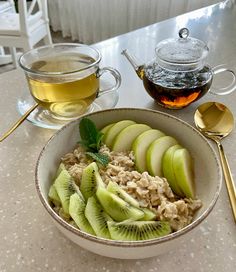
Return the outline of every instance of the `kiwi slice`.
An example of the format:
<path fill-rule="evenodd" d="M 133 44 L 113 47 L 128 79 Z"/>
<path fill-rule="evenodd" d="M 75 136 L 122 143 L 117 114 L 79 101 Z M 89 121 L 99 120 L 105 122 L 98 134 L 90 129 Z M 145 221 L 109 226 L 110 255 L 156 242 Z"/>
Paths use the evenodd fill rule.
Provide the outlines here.
<path fill-rule="evenodd" d="M 96 192 L 98 186 L 100 186 L 105 187 L 105 186 L 102 180 L 98 171 L 98 167 L 96 163 L 94 162 L 90 164 L 85 168 L 83 169 L 82 176 L 81 180 L 80 187 L 81 192 L 85 199 L 87 201 L 89 197 L 93 196 Z"/>
<path fill-rule="evenodd" d="M 137 200 L 136 200 L 130 195 L 119 186 L 116 182 L 111 181 L 110 180 L 106 189 L 110 192 L 116 195 L 125 201 L 129 204 L 135 207 L 139 208 L 139 204 Z"/>
<path fill-rule="evenodd" d="M 141 209 L 144 213 L 144 217 L 141 218 L 142 221 L 150 221 L 155 219 L 156 218 L 156 214 L 154 212 L 147 208 L 141 208 Z"/>
<path fill-rule="evenodd" d="M 111 239 L 110 232 L 109 233 L 107 222 L 112 220 L 106 213 L 98 201 L 95 196 L 89 197 L 85 208 L 85 215 L 87 219 L 92 227 L 97 236 L 100 237 L 104 238 Z"/>
<path fill-rule="evenodd" d="M 52 184 L 49 190 L 48 196 L 51 202 L 56 206 L 61 206 L 61 201 L 59 197 L 54 184 Z"/>
<path fill-rule="evenodd" d="M 114 222 L 108 222 L 108 226 L 110 233 L 112 239 L 117 240 L 128 241 L 132 241 L 147 240 L 156 238 L 161 237 L 170 233 L 171 233 L 171 229 L 169 224 L 168 222 L 160 221 L 125 221 L 120 223 Z"/>
<path fill-rule="evenodd" d="M 86 217 L 84 213 L 86 205 L 85 202 L 78 193 L 74 193 L 74 194 L 70 196 L 69 207 L 69 213 L 71 217 L 75 222 L 79 229 L 90 234 L 95 235 L 95 233 Z"/>
<path fill-rule="evenodd" d="M 62 163 L 61 162 L 58 168 L 56 173 L 56 177 L 58 177 L 62 170 L 66 170 L 65 165 Z"/>
<path fill-rule="evenodd" d="M 133 206 L 140 209 L 140 210 L 144 212 L 144 216 L 139 220 L 145 221 L 148 221 L 153 220 L 156 218 L 156 214 L 149 209 L 147 208 L 140 208 L 139 203 L 136 199 L 135 199 L 119 186 L 116 182 L 111 181 L 110 180 L 106 189 L 110 192 L 116 195 L 125 201 L 132 206 Z"/>
<path fill-rule="evenodd" d="M 137 220 L 143 217 L 144 216 L 144 212 L 143 212 L 139 209 L 130 205 L 122 199 L 116 195 L 108 191 L 104 188 L 100 187 L 98 187 L 96 194 L 97 197 L 102 206 L 107 213 L 115 220 L 120 222 L 121 221 L 129 219 Z"/>
<path fill-rule="evenodd" d="M 66 215 L 69 215 L 69 204 L 70 196 L 76 192 L 78 192 L 81 196 L 82 198 L 81 192 L 80 192 L 78 187 L 75 183 L 73 179 L 67 170 L 62 170 L 58 177 L 56 179 L 54 185 L 57 193 L 60 199 L 60 201 L 62 205 L 63 210 Z"/>
<path fill-rule="evenodd" d="M 48 196 L 52 203 L 56 206 L 61 206 L 61 201 L 59 197 L 54 184 L 52 184 L 49 190 Z M 56 173 L 56 177 L 58 177 L 61 172 L 61 171 L 66 169 L 64 164 L 62 163 L 61 162 L 58 168 Z"/>

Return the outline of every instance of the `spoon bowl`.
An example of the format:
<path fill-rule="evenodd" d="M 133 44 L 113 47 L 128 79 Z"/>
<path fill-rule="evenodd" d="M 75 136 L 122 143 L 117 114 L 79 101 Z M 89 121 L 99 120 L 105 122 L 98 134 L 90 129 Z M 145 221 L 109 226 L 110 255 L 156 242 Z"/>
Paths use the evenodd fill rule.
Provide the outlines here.
<path fill-rule="evenodd" d="M 220 103 L 214 102 L 208 102 L 199 106 L 195 113 L 194 118 L 195 123 L 197 128 L 206 136 L 209 138 L 213 138 L 213 137 L 220 140 L 221 139 L 227 136 L 233 130 L 234 124 L 234 119 L 233 115 L 229 109 L 224 105 Z"/>
<path fill-rule="evenodd" d="M 199 106 L 196 111 L 194 115 L 194 120 L 195 124 L 199 131 L 207 137 L 211 139 L 216 142 L 219 152 L 224 175 L 227 188 L 234 217 L 236 222 L 236 191 L 235 186 L 229 166 L 221 141 L 223 138 L 230 134 L 234 127 L 234 119 L 233 115 L 229 109 L 224 105 L 220 103 L 216 102 L 208 102 Z"/>

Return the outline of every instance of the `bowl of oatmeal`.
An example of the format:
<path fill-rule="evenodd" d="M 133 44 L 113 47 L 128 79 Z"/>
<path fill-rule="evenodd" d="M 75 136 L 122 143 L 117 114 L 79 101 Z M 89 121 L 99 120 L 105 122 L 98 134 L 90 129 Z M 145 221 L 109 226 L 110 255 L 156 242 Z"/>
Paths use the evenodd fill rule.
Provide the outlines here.
<path fill-rule="evenodd" d="M 82 247 L 97 254 L 109 257 L 125 259 L 138 259 L 152 257 L 173 249 L 193 236 L 196 228 L 211 212 L 218 198 L 222 180 L 221 168 L 217 157 L 211 145 L 198 131 L 185 122 L 168 114 L 151 110 L 122 108 L 101 111 L 89 114 L 68 124 L 61 129 L 50 139 L 41 152 L 37 162 L 35 179 L 37 191 L 40 199 L 47 212 L 61 232 L 72 241 Z M 168 168 L 168 163 L 161 173 L 152 169 L 152 157 L 155 164 L 160 152 L 164 145 L 175 146 L 181 150 L 189 150 L 193 163 L 193 179 L 194 194 L 183 188 L 179 187 L 179 192 L 168 180 L 172 170 Z M 147 162 L 147 170 L 138 165 L 137 152 L 128 142 L 132 137 L 132 143 L 136 140 L 138 148 L 142 145 L 137 139 L 140 134 L 155 134 L 157 130 L 164 134 L 160 135 L 161 141 L 150 141 L 148 149 L 151 157 Z M 96 127 L 99 132 L 104 132 L 96 151 L 87 149 L 89 136 L 81 135 L 81 126 L 84 118 L 89 119 Z M 119 135 L 112 136 L 115 140 L 112 144 L 106 131 L 116 123 L 132 122 L 120 128 Z M 61 188 L 66 186 L 60 183 L 63 175 L 73 184 L 69 197 L 65 198 Z M 92 208 L 95 201 L 103 211 L 103 218 L 106 224 L 101 232 L 99 228 L 100 218 Z M 91 178 L 91 184 L 98 184 L 91 197 L 91 186 L 84 189 L 84 179 L 96 171 L 95 177 Z M 104 165 L 96 156 L 97 152 L 107 160 Z M 72 205 L 72 200 L 82 199 L 81 205 L 76 206 Z M 121 216 L 118 210 L 123 210 L 132 207 L 132 211 L 125 212 Z M 117 202 L 124 206 L 116 208 Z M 184 168 L 188 167 L 185 159 Z M 142 165 L 146 159 L 141 159 Z M 52 194 L 56 190 L 56 197 Z M 83 216 L 78 219 L 78 214 Z M 113 132 L 117 130 L 113 126 Z M 157 162 L 163 162 L 163 158 Z M 176 170 L 182 178 L 181 173 Z M 131 130 L 127 130 L 128 125 Z M 180 161 L 180 156 L 176 163 Z"/>

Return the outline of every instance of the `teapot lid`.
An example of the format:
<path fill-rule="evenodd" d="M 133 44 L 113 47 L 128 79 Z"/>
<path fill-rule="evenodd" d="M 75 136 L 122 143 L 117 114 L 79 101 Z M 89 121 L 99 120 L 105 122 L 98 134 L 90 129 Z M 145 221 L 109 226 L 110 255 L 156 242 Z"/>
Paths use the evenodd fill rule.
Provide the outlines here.
<path fill-rule="evenodd" d="M 189 71 L 197 69 L 203 65 L 203 61 L 206 57 L 208 55 L 209 49 L 206 44 L 202 41 L 195 38 L 189 37 L 189 31 L 186 27 L 179 30 L 179 38 L 176 39 L 172 38 L 161 41 L 157 46 L 155 50 L 157 55 L 159 65 L 163 67 L 171 70 L 182 71 Z"/>

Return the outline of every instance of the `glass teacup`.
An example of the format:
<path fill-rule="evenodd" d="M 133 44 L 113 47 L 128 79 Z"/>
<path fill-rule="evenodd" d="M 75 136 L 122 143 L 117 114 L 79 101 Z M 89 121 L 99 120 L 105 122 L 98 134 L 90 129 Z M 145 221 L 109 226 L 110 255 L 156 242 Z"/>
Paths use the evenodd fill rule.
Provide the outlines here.
<path fill-rule="evenodd" d="M 89 110 L 89 108 L 96 98 L 106 93 L 116 91 L 119 87 L 121 82 L 121 78 L 118 71 L 109 67 L 100 68 L 99 64 L 101 60 L 101 55 L 95 48 L 85 45 L 70 43 L 72 44 L 54 44 L 36 48 L 29 51 L 21 56 L 19 62 L 25 73 L 31 94 L 34 99 L 40 106 L 49 111 L 54 118 L 61 120 L 71 120 L 76 118 Z M 110 73 L 115 78 L 115 84 L 107 89 L 102 89 L 100 82 L 100 76 L 106 72 Z"/>

